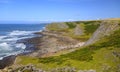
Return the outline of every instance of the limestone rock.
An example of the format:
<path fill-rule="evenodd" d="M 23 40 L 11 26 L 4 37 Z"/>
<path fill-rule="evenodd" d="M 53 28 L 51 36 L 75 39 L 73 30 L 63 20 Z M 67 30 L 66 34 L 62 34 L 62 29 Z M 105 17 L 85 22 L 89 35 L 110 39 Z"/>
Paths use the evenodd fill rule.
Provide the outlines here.
<path fill-rule="evenodd" d="M 84 31 L 82 27 L 79 26 L 81 25 L 77 25 L 74 30 L 74 34 L 77 35 L 83 35 L 84 33 Z"/>
<path fill-rule="evenodd" d="M 16 69 L 10 72 L 47 72 L 41 69 L 39 69 L 32 65 L 26 65 L 28 66 L 21 67 Z"/>
<path fill-rule="evenodd" d="M 107 36 L 113 33 L 114 31 L 119 29 L 120 27 L 119 22 L 114 20 L 115 21 L 106 20 L 104 21 L 100 24 L 100 26 L 94 33 L 91 37 L 85 44 L 85 45 L 89 45 L 94 43 L 99 40 L 105 36 Z"/>

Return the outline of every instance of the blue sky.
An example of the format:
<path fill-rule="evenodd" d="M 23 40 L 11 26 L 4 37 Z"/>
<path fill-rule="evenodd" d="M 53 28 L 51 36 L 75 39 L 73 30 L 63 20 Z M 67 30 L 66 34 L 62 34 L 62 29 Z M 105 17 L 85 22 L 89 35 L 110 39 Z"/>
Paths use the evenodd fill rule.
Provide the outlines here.
<path fill-rule="evenodd" d="M 14 22 L 17 21 L 30 22 L 34 22 L 49 21 L 47 22 L 56 21 L 60 21 L 81 20 L 88 20 L 97 19 L 102 18 L 100 19 L 109 18 L 120 18 L 120 0 L 0 0 L 0 21 L 10 21 Z"/>

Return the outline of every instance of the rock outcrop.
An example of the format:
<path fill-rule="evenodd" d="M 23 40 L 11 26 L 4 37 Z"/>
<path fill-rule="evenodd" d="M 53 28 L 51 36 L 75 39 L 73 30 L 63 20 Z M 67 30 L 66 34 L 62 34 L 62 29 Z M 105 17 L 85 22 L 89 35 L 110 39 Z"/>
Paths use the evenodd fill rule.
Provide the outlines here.
<path fill-rule="evenodd" d="M 100 26 L 94 33 L 88 41 L 84 44 L 85 46 L 88 45 L 92 44 L 104 37 L 109 35 L 113 33 L 114 31 L 119 29 L 120 28 L 120 24 L 119 21 L 113 20 L 107 20 L 103 21 L 100 25 Z"/>
<path fill-rule="evenodd" d="M 84 35 L 84 29 L 82 29 L 82 28 L 79 24 L 75 27 L 74 32 L 74 34 L 77 35 Z"/>
<path fill-rule="evenodd" d="M 44 31 L 40 33 L 45 36 L 41 37 L 39 37 L 28 39 L 27 42 L 34 44 L 35 44 L 35 45 L 38 50 L 30 54 L 29 55 L 33 57 L 36 57 L 34 56 L 39 57 L 45 54 L 51 53 L 55 53 L 61 50 L 75 48 L 82 46 L 84 43 L 85 42 L 80 42 L 76 40 L 66 36 L 63 36 L 59 34 L 52 32 L 46 31 Z"/>
<path fill-rule="evenodd" d="M 56 68 L 49 70 L 46 71 L 35 67 L 36 66 L 30 65 L 28 65 L 14 70 L 11 70 L 11 72 L 96 72 L 97 71 L 92 69 L 88 70 L 80 70 L 76 71 L 78 70 L 76 68 L 67 66 L 65 67 Z"/>
<path fill-rule="evenodd" d="M 41 69 L 39 69 L 32 65 L 28 65 L 23 67 L 21 67 L 10 71 L 13 72 L 47 72 Z"/>
<path fill-rule="evenodd" d="M 7 66 L 9 66 L 13 64 L 15 60 L 16 56 L 13 55 L 11 56 L 6 57 L 1 60 L 0 61 L 0 69 L 3 69 Z"/>

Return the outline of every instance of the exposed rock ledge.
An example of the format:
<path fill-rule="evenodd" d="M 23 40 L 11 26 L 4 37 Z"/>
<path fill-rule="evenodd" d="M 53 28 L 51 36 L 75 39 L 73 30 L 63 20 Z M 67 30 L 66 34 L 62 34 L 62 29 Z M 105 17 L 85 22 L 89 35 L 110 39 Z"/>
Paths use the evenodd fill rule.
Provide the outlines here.
<path fill-rule="evenodd" d="M 15 55 L 11 55 L 11 56 L 6 57 L 1 60 L 0 61 L 0 69 L 2 69 L 6 67 L 7 66 L 9 66 L 13 64 L 16 58 L 16 56 Z"/>
<path fill-rule="evenodd" d="M 53 32 L 48 31 L 44 31 L 36 34 L 41 34 L 44 36 L 40 37 L 34 37 L 36 38 L 27 39 L 26 43 L 27 42 L 34 44 L 35 46 L 38 50 L 34 52 L 29 54 L 29 56 L 36 57 L 40 57 L 46 54 L 53 53 L 55 53 L 61 50 L 75 48 L 80 47 L 84 45 L 84 42 L 81 42 L 71 38 L 67 36 L 64 36 L 60 34 Z"/>
<path fill-rule="evenodd" d="M 102 22 L 99 27 L 93 34 L 91 37 L 84 45 L 87 45 L 85 46 L 95 43 L 97 41 L 98 41 L 102 38 L 106 36 L 110 35 L 115 31 L 119 29 L 120 29 L 120 25 L 119 21 L 113 20 L 106 20 Z"/>
<path fill-rule="evenodd" d="M 59 33 L 52 32 L 48 31 L 44 31 L 36 33 L 44 36 L 40 37 L 36 37 L 28 39 L 23 40 L 24 43 L 31 43 L 35 45 L 33 46 L 37 49 L 31 53 L 27 54 L 28 56 L 35 57 L 42 57 L 47 55 L 52 56 L 49 54 L 52 54 L 62 50 L 66 50 L 80 47 L 84 45 L 84 42 L 81 42 L 66 36 L 64 36 Z M 2 60 L 0 60 L 0 69 L 4 69 L 4 68 L 13 64 L 16 58 L 16 56 L 10 56 L 6 57 Z M 20 54 L 23 55 L 25 54 Z"/>

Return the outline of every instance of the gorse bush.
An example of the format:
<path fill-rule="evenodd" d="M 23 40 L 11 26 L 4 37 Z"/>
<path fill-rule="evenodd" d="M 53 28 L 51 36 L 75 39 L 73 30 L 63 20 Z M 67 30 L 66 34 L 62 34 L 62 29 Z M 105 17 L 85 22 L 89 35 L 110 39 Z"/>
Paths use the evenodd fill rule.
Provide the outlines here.
<path fill-rule="evenodd" d="M 96 30 L 100 25 L 101 21 L 87 21 L 83 22 L 85 25 L 84 29 L 85 27 L 85 31 L 86 35 L 91 34 L 96 31 Z"/>
<path fill-rule="evenodd" d="M 76 26 L 77 25 L 71 22 L 66 22 L 66 23 L 69 27 L 71 29 L 75 28 Z"/>
<path fill-rule="evenodd" d="M 69 28 L 68 27 L 68 32 L 65 33 L 66 35 L 72 37 L 74 39 L 82 41 L 87 41 L 92 35 L 100 25 L 101 21 L 76 21 L 74 22 L 66 22 L 66 23 Z M 77 35 L 75 34 L 76 30 L 77 25 L 78 27 L 79 25 L 82 32 L 83 30 L 83 35 Z M 65 31 L 64 30 L 64 32 L 65 32 Z"/>
<path fill-rule="evenodd" d="M 42 63 L 57 63 L 58 65 L 64 62 L 65 61 L 64 58 L 57 56 L 55 57 L 51 57 L 43 58 L 39 58 L 39 62 Z"/>
<path fill-rule="evenodd" d="M 85 32 L 88 36 L 88 34 L 91 34 L 101 25 L 97 24 L 89 24 L 85 25 Z"/>
<path fill-rule="evenodd" d="M 88 48 L 82 48 L 84 49 L 77 50 L 71 53 L 69 53 L 65 55 L 63 55 L 63 57 L 68 58 L 73 60 L 84 61 L 89 61 L 93 59 L 91 58 L 93 58 L 91 54 L 94 52 Z"/>
<path fill-rule="evenodd" d="M 119 48 L 120 48 L 120 29 L 116 31 L 110 36 L 106 38 L 110 41 L 107 42 L 105 42 L 103 43 L 107 46 L 113 46 Z"/>

